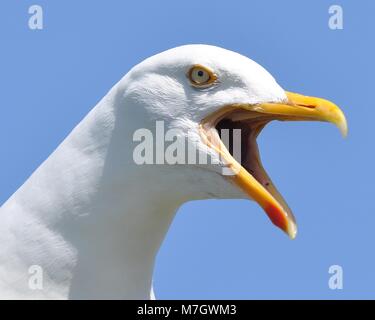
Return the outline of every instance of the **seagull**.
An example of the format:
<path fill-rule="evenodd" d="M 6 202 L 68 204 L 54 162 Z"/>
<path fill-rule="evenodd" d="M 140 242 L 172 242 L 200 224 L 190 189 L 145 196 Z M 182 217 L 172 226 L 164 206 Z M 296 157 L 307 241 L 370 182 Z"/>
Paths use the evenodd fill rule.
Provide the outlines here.
<path fill-rule="evenodd" d="M 273 223 L 293 239 L 296 235 L 297 227 L 292 212 L 272 182 L 262 165 L 256 139 L 266 124 L 273 120 L 288 121 L 324 121 L 336 125 L 345 137 L 347 133 L 347 123 L 343 112 L 333 103 L 326 100 L 285 91 L 264 68 L 252 60 L 238 53 L 214 46 L 197 44 L 176 47 L 150 57 L 135 66 L 114 86 L 28 179 L 0 208 L 0 298 L 7 299 L 153 299 L 152 279 L 155 257 L 178 209 L 184 202 L 200 199 L 249 199 L 258 203 Z M 167 147 L 168 138 L 159 143 L 146 142 L 147 133 L 153 133 L 161 123 L 165 132 L 175 132 L 175 138 L 193 144 L 200 155 L 206 155 L 211 161 L 166 163 L 153 158 L 161 158 L 159 153 L 146 163 L 135 161 L 136 151 L 143 142 L 144 152 L 148 152 L 145 144 L 154 149 L 162 143 Z M 229 143 L 224 141 L 223 132 L 229 132 Z"/>

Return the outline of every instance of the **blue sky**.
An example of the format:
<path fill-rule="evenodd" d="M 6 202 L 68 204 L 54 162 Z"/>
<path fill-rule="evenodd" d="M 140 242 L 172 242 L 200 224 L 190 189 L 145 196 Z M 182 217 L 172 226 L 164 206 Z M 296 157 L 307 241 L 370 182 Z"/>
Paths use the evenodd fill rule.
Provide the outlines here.
<path fill-rule="evenodd" d="M 1 2 L 0 33 L 1 40 L 0 59 L 1 106 L 0 111 L 0 203 L 4 202 L 26 179 L 109 89 L 135 64 L 149 56 L 169 48 L 188 43 L 203 43 L 221 46 L 247 55 L 268 69 L 284 89 L 334 100 L 345 111 L 349 124 L 349 137 L 343 140 L 334 126 L 321 123 L 273 123 L 264 130 L 259 140 L 264 165 L 294 211 L 299 225 L 297 240 L 291 241 L 270 223 L 264 213 L 254 202 L 233 200 L 188 202 L 179 211 L 157 258 L 154 281 L 155 292 L 158 298 L 237 298 L 242 299 L 265 298 L 375 298 L 375 260 L 373 247 L 375 243 L 374 165 L 375 161 L 373 123 L 375 116 L 373 74 L 375 70 L 374 22 L 375 2 L 371 1 L 223 1 L 154 1 L 70 1 L 6 1 Z M 44 8 L 44 30 L 33 31 L 28 28 L 28 7 L 37 3 Z M 328 26 L 328 7 L 333 4 L 340 4 L 344 11 L 344 30 L 331 30 Z M 344 290 L 331 290 L 328 286 L 328 267 L 337 264 L 342 266 L 344 273 Z"/>

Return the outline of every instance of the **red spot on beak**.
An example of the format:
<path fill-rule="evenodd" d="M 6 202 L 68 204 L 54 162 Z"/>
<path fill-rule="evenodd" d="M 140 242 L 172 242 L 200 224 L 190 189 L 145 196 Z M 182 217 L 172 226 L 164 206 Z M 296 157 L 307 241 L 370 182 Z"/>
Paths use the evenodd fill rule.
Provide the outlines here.
<path fill-rule="evenodd" d="M 275 225 L 281 229 L 285 232 L 288 232 L 288 222 L 284 212 L 279 208 L 271 204 L 264 209 L 270 219 L 274 225 Z"/>

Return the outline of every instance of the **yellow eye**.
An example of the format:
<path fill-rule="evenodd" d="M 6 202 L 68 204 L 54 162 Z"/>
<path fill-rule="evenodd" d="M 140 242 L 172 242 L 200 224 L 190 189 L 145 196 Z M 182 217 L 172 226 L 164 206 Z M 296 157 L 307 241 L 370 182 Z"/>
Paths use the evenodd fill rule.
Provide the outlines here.
<path fill-rule="evenodd" d="M 190 70 L 188 74 L 189 79 L 194 86 L 203 87 L 205 87 L 213 83 L 217 78 L 214 73 L 205 67 L 204 67 L 200 65 L 194 65 Z"/>

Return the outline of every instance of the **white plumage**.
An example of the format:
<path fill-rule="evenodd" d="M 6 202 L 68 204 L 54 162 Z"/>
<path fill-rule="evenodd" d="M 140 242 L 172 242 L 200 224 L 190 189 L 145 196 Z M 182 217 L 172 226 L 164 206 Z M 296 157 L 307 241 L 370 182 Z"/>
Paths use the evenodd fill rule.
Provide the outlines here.
<path fill-rule="evenodd" d="M 50 156 L 0 209 L 0 297 L 28 299 L 131 298 L 150 298 L 152 275 L 155 256 L 179 206 L 188 200 L 211 198 L 244 198 L 249 197 L 243 191 L 217 172 L 214 166 L 184 165 L 136 165 L 132 158 L 135 145 L 132 138 L 135 131 L 140 128 L 154 129 L 156 120 L 164 121 L 166 129 L 179 129 L 182 133 L 190 131 L 199 139 L 199 123 L 207 116 L 219 110 L 222 106 L 241 103 L 255 105 L 265 102 L 277 103 L 286 100 L 286 94 L 267 71 L 251 60 L 236 53 L 212 46 L 200 45 L 189 45 L 169 50 L 148 59 L 136 66 L 117 83 Z M 204 65 L 216 72 L 219 81 L 215 87 L 203 90 L 192 87 L 186 76 L 187 69 L 196 64 Z M 31 290 L 29 284 L 30 275 L 28 271 L 31 265 L 41 266 L 43 270 L 43 290 Z M 218 155 L 211 150 L 214 157 Z"/>

